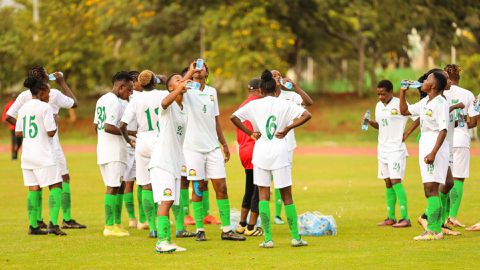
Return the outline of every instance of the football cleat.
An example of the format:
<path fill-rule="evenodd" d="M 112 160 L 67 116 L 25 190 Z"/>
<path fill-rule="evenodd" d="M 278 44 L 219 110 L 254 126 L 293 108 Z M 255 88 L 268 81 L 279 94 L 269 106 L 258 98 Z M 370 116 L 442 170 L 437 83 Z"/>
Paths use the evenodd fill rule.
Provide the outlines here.
<path fill-rule="evenodd" d="M 396 220 L 387 218 L 385 220 L 377 224 L 377 226 L 391 226 L 395 224 L 396 222 Z"/>
<path fill-rule="evenodd" d="M 41 221 L 37 221 L 37 226 L 38 224 L 39 228 L 43 229 L 47 229 L 48 227 L 46 223 L 45 224 L 43 220 L 39 220 Z"/>
<path fill-rule="evenodd" d="M 478 223 L 473 225 L 465 229 L 468 231 L 480 231 L 480 222 Z"/>
<path fill-rule="evenodd" d="M 207 241 L 207 240 L 206 236 L 205 231 L 201 230 L 203 231 L 199 231 L 195 234 L 197 234 L 196 237 L 196 241 Z"/>
<path fill-rule="evenodd" d="M 184 230 L 177 231 L 175 237 L 178 238 L 185 238 L 194 237 L 198 234 L 197 233 L 188 231 L 186 229 L 182 229 Z"/>
<path fill-rule="evenodd" d="M 430 231 L 426 231 L 420 235 L 413 238 L 416 241 L 424 241 L 439 240 L 443 238 L 443 233 L 437 233 Z"/>
<path fill-rule="evenodd" d="M 304 240 L 300 238 L 300 239 L 296 240 L 298 239 L 292 239 L 291 244 L 292 247 L 297 247 L 308 246 L 308 243 Z"/>
<path fill-rule="evenodd" d="M 265 241 L 259 244 L 259 247 L 262 248 L 273 248 L 274 246 L 274 242 L 271 240 L 267 241 Z"/>
<path fill-rule="evenodd" d="M 157 231 L 150 231 L 148 235 L 149 238 L 157 238 Z"/>
<path fill-rule="evenodd" d="M 172 253 L 176 251 L 176 246 L 175 246 L 171 244 L 166 241 L 157 241 L 157 243 L 155 249 L 157 253 Z"/>
<path fill-rule="evenodd" d="M 179 252 L 183 252 L 187 251 L 187 249 L 179 246 L 174 243 L 172 243 L 170 244 L 176 248 L 176 250 L 174 251 Z"/>
<path fill-rule="evenodd" d="M 417 220 L 418 223 L 426 232 L 427 230 L 428 223 L 427 218 L 425 214 L 422 214 Z"/>
<path fill-rule="evenodd" d="M 442 226 L 442 233 L 445 235 L 457 236 L 461 235 L 461 233 L 457 231 L 453 231 L 455 230 L 449 228 L 445 226 Z"/>
<path fill-rule="evenodd" d="M 67 221 L 63 220 L 61 229 L 83 229 L 87 228 L 86 226 L 78 223 L 73 219 L 69 220 L 71 221 Z"/>
<path fill-rule="evenodd" d="M 446 222 L 447 226 L 460 227 L 465 228 L 463 227 L 467 227 L 465 225 L 459 222 L 456 218 L 450 217 L 449 217 Z"/>
<path fill-rule="evenodd" d="M 223 232 L 223 230 L 221 234 L 221 238 L 222 240 L 239 241 L 245 241 L 246 239 L 245 237 L 237 234 L 231 230 L 227 232 Z"/>
<path fill-rule="evenodd" d="M 67 235 L 66 233 L 62 231 L 58 225 L 53 225 L 51 222 L 49 223 L 48 234 L 53 234 L 59 236 L 63 236 Z"/>
<path fill-rule="evenodd" d="M 402 219 L 401 218 L 398 222 L 392 225 L 393 228 L 402 228 L 411 227 L 411 223 L 410 220 Z"/>
<path fill-rule="evenodd" d="M 243 226 L 240 224 L 238 224 L 236 229 L 235 232 L 239 234 L 243 234 L 247 228 L 247 226 Z"/>
<path fill-rule="evenodd" d="M 118 236 L 129 236 L 129 232 L 120 225 L 117 224 L 113 226 L 115 231 L 116 231 L 118 235 L 119 234 Z"/>
<path fill-rule="evenodd" d="M 285 224 L 285 223 L 280 216 L 275 216 L 274 220 L 274 224 L 281 225 Z"/>
<path fill-rule="evenodd" d="M 245 230 L 244 235 L 247 236 L 262 236 L 264 233 L 263 229 L 260 227 L 256 227 L 252 230 L 248 230 L 248 228 Z"/>
<path fill-rule="evenodd" d="M 31 226 L 29 226 L 29 229 L 28 234 L 31 235 L 47 235 L 48 233 L 48 232 L 40 228 L 41 227 L 34 228 Z"/>

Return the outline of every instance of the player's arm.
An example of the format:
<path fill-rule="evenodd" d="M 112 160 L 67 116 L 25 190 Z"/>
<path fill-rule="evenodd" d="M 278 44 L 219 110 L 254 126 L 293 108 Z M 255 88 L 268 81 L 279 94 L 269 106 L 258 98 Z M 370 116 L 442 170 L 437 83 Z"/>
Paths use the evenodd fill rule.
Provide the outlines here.
<path fill-rule="evenodd" d="M 184 80 L 182 83 L 178 84 L 176 88 L 171 92 L 161 101 L 161 105 L 164 110 L 166 110 L 175 100 L 181 94 L 186 92 L 186 86 L 187 80 Z"/>
<path fill-rule="evenodd" d="M 369 120 L 368 122 L 370 126 L 371 126 L 376 129 L 379 129 L 379 125 L 377 121 L 373 120 Z"/>
<path fill-rule="evenodd" d="M 444 141 L 446 137 L 447 133 L 447 129 L 444 129 L 440 131 L 438 136 L 434 147 L 431 152 L 431 153 L 424 157 L 424 160 L 426 164 L 433 164 L 434 161 L 437 153 Z"/>
<path fill-rule="evenodd" d="M 195 61 L 194 61 L 189 65 L 189 69 L 188 70 L 183 77 L 182 81 L 183 80 L 190 80 L 192 78 L 194 73 L 199 72 L 199 71 L 195 69 Z"/>
<path fill-rule="evenodd" d="M 115 135 L 123 136 L 122 135 L 122 133 L 119 127 L 115 126 L 111 124 L 106 123 L 105 122 L 104 127 L 105 132 Z"/>
<path fill-rule="evenodd" d="M 301 96 L 303 102 L 302 103 L 305 107 L 309 107 L 309 106 L 313 105 L 313 101 L 309 95 L 301 88 L 299 84 L 295 83 L 291 80 L 289 78 L 285 78 L 286 81 L 290 81 L 293 85 L 293 88 L 295 92 Z"/>
<path fill-rule="evenodd" d="M 449 107 L 449 112 L 451 112 L 457 109 L 461 109 L 465 108 L 465 105 L 464 104 L 460 102 L 461 103 L 458 103 Z"/>
<path fill-rule="evenodd" d="M 54 75 L 56 79 L 56 81 L 59 85 L 65 95 L 72 99 L 73 99 L 74 103 L 71 108 L 73 109 L 74 108 L 78 107 L 78 101 L 72 90 L 70 88 L 66 82 L 65 78 L 58 72 L 55 72 Z"/>
<path fill-rule="evenodd" d="M 16 118 L 13 117 L 9 115 L 6 115 L 5 121 L 12 125 L 16 125 Z"/>
<path fill-rule="evenodd" d="M 406 140 L 411 134 L 420 124 L 420 118 L 418 118 L 414 121 L 413 121 L 409 128 L 404 132 L 403 137 L 403 142 L 406 141 Z"/>
<path fill-rule="evenodd" d="M 280 139 L 285 137 L 290 130 L 302 125 L 306 122 L 311 119 L 312 116 L 310 112 L 306 110 L 301 114 L 302 115 L 298 118 L 295 118 L 290 125 L 289 125 L 283 130 L 276 133 L 275 136 Z"/>
<path fill-rule="evenodd" d="M 220 123 L 219 118 L 218 116 L 215 116 L 216 127 L 216 131 L 217 135 L 219 141 L 222 146 L 223 151 L 225 156 L 225 162 L 229 162 L 228 161 L 230 158 L 230 154 L 227 143 L 224 136 Z"/>
<path fill-rule="evenodd" d="M 476 116 L 467 118 L 470 120 L 468 122 L 467 120 L 467 125 L 469 129 L 475 128 L 477 125 L 477 121 L 478 115 Z"/>
<path fill-rule="evenodd" d="M 255 132 L 246 127 L 240 119 L 234 114 L 232 114 L 230 118 L 230 119 L 235 126 L 254 140 L 258 140 L 259 139 L 261 135 L 259 132 Z"/>
<path fill-rule="evenodd" d="M 56 129 L 52 131 L 47 131 L 47 135 L 50 137 L 54 137 L 57 131 Z"/>
<path fill-rule="evenodd" d="M 128 124 L 122 121 L 120 124 L 119 131 L 120 129 L 121 134 L 127 143 L 130 144 L 134 149 L 135 147 L 135 141 L 130 138 L 128 133 L 127 128 Z M 107 133 L 107 128 L 105 125 L 105 130 Z"/>
<path fill-rule="evenodd" d="M 400 102 L 399 106 L 401 114 L 405 116 L 407 116 L 412 115 L 408 109 L 408 105 L 406 99 L 406 92 L 408 88 L 401 88 L 399 98 Z"/>

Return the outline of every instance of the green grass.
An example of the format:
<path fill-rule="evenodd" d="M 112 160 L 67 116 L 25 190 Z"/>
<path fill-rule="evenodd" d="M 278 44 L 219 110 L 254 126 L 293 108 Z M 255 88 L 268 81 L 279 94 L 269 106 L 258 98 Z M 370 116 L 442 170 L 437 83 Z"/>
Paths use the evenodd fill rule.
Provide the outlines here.
<path fill-rule="evenodd" d="M 415 268 L 437 269 L 455 266 L 465 269 L 474 269 L 478 267 L 478 247 L 480 233 L 465 232 L 459 237 L 449 237 L 441 241 L 424 243 L 414 242 L 412 237 L 422 232 L 416 224 L 408 229 L 380 228 L 374 225 L 386 216 L 383 182 L 376 179 L 376 157 L 342 157 L 296 156 L 294 163 L 294 196 L 299 214 L 308 211 L 317 210 L 334 216 L 338 224 L 338 235 L 333 237 L 305 237 L 311 246 L 303 248 L 290 248 L 288 226 L 273 225 L 273 234 L 276 246 L 273 250 L 263 250 L 257 247 L 261 239 L 250 238 L 245 242 L 236 243 L 221 241 L 219 226 L 207 225 L 207 242 L 199 243 L 191 239 L 180 239 L 175 242 L 189 250 L 183 254 L 156 255 L 154 251 L 155 240 L 146 238 L 146 231 L 131 230 L 131 236 L 126 238 L 106 238 L 102 236 L 104 218 L 103 199 L 104 187 L 97 167 L 95 154 L 78 154 L 68 153 L 67 157 L 72 178 L 72 193 L 73 217 L 89 227 L 85 230 L 68 231 L 67 237 L 41 236 L 27 236 L 26 195 L 18 162 L 11 162 L 6 154 L 0 154 L 2 188 L 0 192 L 0 204 L 2 208 L 0 219 L 0 269 L 134 269 L 155 269 L 159 268 L 178 269 L 357 269 Z M 471 179 L 467 180 L 459 219 L 469 225 L 479 220 L 480 206 L 478 196 L 480 189 L 480 178 L 479 157 L 473 157 Z M 416 158 L 411 157 L 408 161 L 405 185 L 408 197 L 411 218 L 416 218 L 426 207 Z M 243 193 L 244 177 L 238 158 L 234 157 L 227 165 L 229 191 L 232 207 L 239 210 Z M 44 194 L 44 218 L 48 217 L 47 190 Z M 218 216 L 217 208 L 213 199 L 211 208 L 214 215 Z M 124 224 L 128 219 L 124 210 Z"/>

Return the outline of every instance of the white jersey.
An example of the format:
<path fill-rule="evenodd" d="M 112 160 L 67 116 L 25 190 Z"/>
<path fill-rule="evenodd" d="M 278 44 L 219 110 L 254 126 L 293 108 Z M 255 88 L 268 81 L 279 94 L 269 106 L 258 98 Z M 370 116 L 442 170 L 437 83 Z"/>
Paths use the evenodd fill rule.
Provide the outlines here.
<path fill-rule="evenodd" d="M 104 164 L 116 161 L 126 163 L 127 161 L 127 150 L 124 138 L 120 135 L 116 135 L 105 132 L 105 128 L 104 127 L 105 123 L 115 126 L 118 126 L 124 110 L 124 103 L 122 103 L 121 99 L 111 92 L 109 92 L 100 97 L 96 104 L 94 122 L 97 126 L 98 141 L 97 144 L 97 164 Z"/>
<path fill-rule="evenodd" d="M 288 144 L 285 139 L 278 139 L 275 135 L 277 131 L 281 131 L 291 123 L 295 119 L 301 116 L 305 109 L 292 102 L 274 97 L 268 96 L 263 98 L 252 101 L 248 103 L 234 113 L 242 122 L 247 120 L 251 122 L 255 130 L 261 133 L 260 139 L 256 141 L 253 153 L 252 162 L 255 166 L 265 170 L 275 170 L 290 165 Z"/>
<path fill-rule="evenodd" d="M 380 100 L 377 104 L 375 110 L 375 121 L 379 124 L 378 131 L 379 129 L 378 138 L 378 153 L 389 153 L 399 151 L 406 151 L 406 146 L 403 140 L 403 135 L 407 121 L 408 121 L 409 117 L 403 116 L 401 115 L 399 106 L 400 100 L 396 97 L 392 97 L 389 103 L 385 106 Z"/>
<path fill-rule="evenodd" d="M 474 105 L 475 98 L 473 94 L 469 91 L 456 85 L 452 85 L 449 90 L 444 90 L 444 95 L 450 97 L 450 105 L 454 105 L 458 103 L 462 103 L 466 106 L 462 109 L 458 109 L 453 112 L 454 120 L 458 120 L 460 113 L 463 115 L 467 115 L 471 117 L 476 117 L 479 113 L 475 111 L 475 103 Z M 463 127 L 458 126 L 454 128 L 453 141 L 453 147 L 470 147 L 470 135 L 466 121 Z"/>
<path fill-rule="evenodd" d="M 183 96 L 183 102 L 187 112 L 188 120 L 184 144 L 184 148 L 196 152 L 207 153 L 219 147 L 218 137 L 216 131 L 216 118 L 219 114 L 219 110 L 217 92 L 215 88 L 205 85 L 203 91 L 190 89 Z"/>
<path fill-rule="evenodd" d="M 186 111 L 181 109 L 175 100 L 167 109 L 161 108 L 159 117 L 160 129 L 159 137 L 158 141 L 161 142 L 156 144 L 151 157 L 149 168 L 157 167 L 172 174 L 176 178 L 180 179 L 182 165 L 184 165 L 182 148 L 185 136 L 185 132 L 187 120 L 187 116 Z"/>
<path fill-rule="evenodd" d="M 48 103 L 51 107 L 53 114 L 58 114 L 61 108 L 69 109 L 73 107 L 74 103 L 73 99 L 65 95 L 60 91 L 56 89 L 50 89 L 49 96 L 49 101 Z M 12 105 L 7 112 L 7 116 L 8 115 L 14 118 L 17 118 L 19 110 L 24 104 L 32 99 L 32 95 L 30 90 L 25 90 L 19 94 L 15 101 Z"/>
<path fill-rule="evenodd" d="M 449 108 L 447 100 L 443 96 L 439 95 L 430 101 L 428 96 L 424 98 L 420 101 L 412 105 L 408 105 L 408 111 L 414 116 L 419 116 L 420 118 L 421 131 L 422 137 L 428 134 L 433 134 L 437 135 L 441 130 L 448 130 L 449 116 Z"/>
<path fill-rule="evenodd" d="M 448 127 L 447 135 L 445 139 L 449 144 L 449 152 L 452 153 L 452 150 L 454 142 L 454 138 L 455 120 L 455 111 L 449 112 L 448 126 Z M 447 101 L 447 104 L 452 104 L 451 103 L 451 98 L 450 94 L 446 91 L 444 91 L 444 96 Z M 449 111 L 450 111 L 450 105 L 449 106 Z"/>
<path fill-rule="evenodd" d="M 21 165 L 22 169 L 38 169 L 56 165 L 53 148 L 53 142 L 52 138 L 48 136 L 47 132 L 56 130 L 57 128 L 52 110 L 48 104 L 37 99 L 32 99 L 24 104 L 23 105 L 18 112 L 18 120 L 15 129 L 18 132 L 23 132 L 23 149 L 21 159 Z"/>
<path fill-rule="evenodd" d="M 282 99 L 289 100 L 293 102 L 298 105 L 302 105 L 303 101 L 302 97 L 300 95 L 293 91 L 289 91 L 281 90 L 281 91 L 278 97 Z M 285 138 L 286 139 L 289 146 L 289 151 L 293 151 L 296 147 L 296 142 L 294 130 L 291 130 L 287 135 Z"/>
<path fill-rule="evenodd" d="M 159 101 L 163 99 L 168 93 L 168 91 L 152 90 L 148 91 L 138 92 L 133 99 L 130 100 L 121 119 L 121 121 L 128 124 L 136 122 L 137 126 L 137 139 L 145 139 L 148 137 L 157 137 L 159 129 L 158 115 L 159 113 Z"/>

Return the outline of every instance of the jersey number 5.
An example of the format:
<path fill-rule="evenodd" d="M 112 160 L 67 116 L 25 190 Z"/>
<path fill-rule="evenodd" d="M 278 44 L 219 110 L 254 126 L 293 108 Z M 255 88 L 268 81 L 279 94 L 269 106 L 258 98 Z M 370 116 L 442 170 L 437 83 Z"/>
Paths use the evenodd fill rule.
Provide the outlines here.
<path fill-rule="evenodd" d="M 35 122 L 35 116 L 30 116 L 28 126 L 29 124 L 28 130 L 28 134 L 30 138 L 34 138 L 37 136 L 38 132 L 38 127 L 36 123 Z M 23 119 L 23 136 L 25 139 L 26 135 L 26 128 L 27 116 L 24 116 Z"/>
<path fill-rule="evenodd" d="M 266 124 L 266 128 L 267 138 L 270 140 L 272 140 L 275 134 L 277 127 L 276 122 L 275 124 L 276 118 L 274 115 L 271 115 L 267 120 Z"/>

